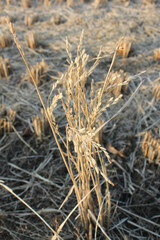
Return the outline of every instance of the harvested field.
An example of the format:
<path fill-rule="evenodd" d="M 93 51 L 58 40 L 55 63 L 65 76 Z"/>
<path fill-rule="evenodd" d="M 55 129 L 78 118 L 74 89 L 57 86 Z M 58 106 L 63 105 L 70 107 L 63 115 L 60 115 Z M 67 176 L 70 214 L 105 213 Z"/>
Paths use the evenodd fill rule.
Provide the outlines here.
<path fill-rule="evenodd" d="M 103 239 L 120 240 L 156 240 L 160 239 L 160 92 L 160 1 L 134 0 L 93 0 L 88 1 L 64 0 L 0 0 L 0 7 L 0 185 L 0 240 L 37 240 L 76 239 L 99 240 Z"/>

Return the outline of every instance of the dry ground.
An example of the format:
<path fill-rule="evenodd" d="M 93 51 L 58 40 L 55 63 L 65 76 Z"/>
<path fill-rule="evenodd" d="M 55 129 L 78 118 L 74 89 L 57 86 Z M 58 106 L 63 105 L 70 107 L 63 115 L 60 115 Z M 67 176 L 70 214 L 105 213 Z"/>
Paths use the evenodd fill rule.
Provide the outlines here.
<path fill-rule="evenodd" d="M 117 56 L 113 67 L 114 71 L 124 70 L 129 81 L 128 89 L 123 92 L 123 96 L 119 102 L 108 109 L 103 115 L 103 120 L 106 121 L 116 114 L 103 129 L 103 137 L 102 144 L 108 151 L 112 159 L 112 164 L 108 164 L 108 177 L 114 183 L 114 187 L 110 187 L 112 210 L 112 217 L 109 229 L 103 228 L 111 239 L 136 239 L 147 240 L 160 239 L 160 170 L 159 166 L 160 158 L 158 154 L 159 145 L 160 110 L 158 97 L 153 94 L 154 82 L 159 77 L 160 61 L 154 54 L 154 50 L 160 47 L 160 5 L 157 1 L 151 4 L 144 4 L 144 1 L 124 1 L 116 0 L 104 2 L 95 8 L 92 1 L 85 3 L 77 1 L 69 8 L 65 1 L 59 4 L 52 2 L 49 7 L 43 5 L 43 1 L 32 1 L 30 9 L 21 6 L 20 1 L 11 0 L 11 4 L 7 6 L 4 0 L 0 2 L 0 34 L 5 33 L 12 37 L 9 31 L 8 25 L 3 22 L 2 16 L 10 16 L 14 24 L 18 38 L 21 43 L 29 65 L 34 65 L 43 59 L 48 64 L 47 73 L 38 86 L 46 103 L 54 82 L 67 68 L 66 37 L 68 37 L 72 54 L 76 56 L 76 49 L 82 30 L 84 30 L 83 47 L 90 56 L 89 66 L 93 63 L 100 49 L 102 50 L 100 63 L 91 75 L 87 81 L 86 87 L 88 92 L 92 78 L 96 83 L 98 88 L 102 84 L 109 68 L 117 42 L 123 36 L 132 38 L 132 46 L 128 57 Z M 71 181 L 51 133 L 49 129 L 45 130 L 45 135 L 41 141 L 36 135 L 33 127 L 32 116 L 40 115 L 41 105 L 34 86 L 29 80 L 28 73 L 13 40 L 10 46 L 0 47 L 0 56 L 9 60 L 10 65 L 7 76 L 0 76 L 0 104 L 4 104 L 7 110 L 12 109 L 16 112 L 14 127 L 9 133 L 0 128 L 0 179 L 32 207 L 56 230 L 76 204 L 75 194 L 71 195 L 63 207 L 59 211 L 61 205 L 72 185 Z M 0 239 L 6 240 L 11 239 L 38 239 L 51 239 L 51 232 L 38 217 L 33 214 L 28 208 L 12 195 L 1 187 L 0 192 Z M 85 234 L 77 217 L 78 213 L 77 208 L 65 225 L 60 235 L 64 239 L 86 239 Z M 60 101 L 55 110 L 55 116 L 61 134 L 65 140 L 65 129 L 66 119 Z M 149 147 L 141 146 L 145 132 L 150 131 L 154 137 L 153 147 L 148 154 L 144 155 L 142 150 L 149 152 Z M 37 32 L 37 48 L 30 48 L 25 45 L 26 34 L 31 31 Z M 35 13 L 35 22 L 29 27 L 26 23 L 26 17 L 32 17 Z M 102 232 L 98 230 L 97 239 L 105 239 Z M 1 118 L 7 113 L 0 109 Z M 155 154 L 152 160 L 151 154 Z M 63 88 L 63 84 L 59 86 Z"/>

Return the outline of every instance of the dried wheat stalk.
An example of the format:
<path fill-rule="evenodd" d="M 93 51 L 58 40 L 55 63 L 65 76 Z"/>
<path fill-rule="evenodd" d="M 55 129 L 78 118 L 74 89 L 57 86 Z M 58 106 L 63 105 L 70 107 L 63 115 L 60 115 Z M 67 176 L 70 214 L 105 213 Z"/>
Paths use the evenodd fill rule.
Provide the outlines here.
<path fill-rule="evenodd" d="M 8 59 L 6 58 L 4 58 L 0 57 L 0 78 L 4 77 L 8 77 L 9 76 L 10 68 L 10 64 Z"/>
<path fill-rule="evenodd" d="M 28 47 L 34 49 L 39 47 L 39 43 L 38 36 L 36 33 L 31 31 L 32 32 L 28 32 L 25 37 L 26 45 Z"/>
<path fill-rule="evenodd" d="M 146 130 L 142 143 L 142 151 L 145 157 L 147 157 L 150 162 L 155 163 L 159 165 L 160 165 L 160 138 L 154 137 L 153 137 L 151 132 L 147 131 Z"/>

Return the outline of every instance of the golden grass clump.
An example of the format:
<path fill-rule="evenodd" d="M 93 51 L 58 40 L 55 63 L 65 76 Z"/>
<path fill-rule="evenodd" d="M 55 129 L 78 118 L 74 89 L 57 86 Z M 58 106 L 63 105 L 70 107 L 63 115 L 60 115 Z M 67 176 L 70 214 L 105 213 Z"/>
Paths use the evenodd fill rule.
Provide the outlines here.
<path fill-rule="evenodd" d="M 155 60 L 159 60 L 160 58 L 160 48 L 158 48 L 154 50 L 154 58 Z"/>
<path fill-rule="evenodd" d="M 47 64 L 43 59 L 41 62 L 36 64 L 37 65 L 32 66 L 31 69 L 32 76 L 33 76 L 35 80 L 37 85 L 40 85 L 45 78 L 48 65 Z M 29 74 L 29 79 L 32 83 L 32 79 L 30 75 Z"/>
<path fill-rule="evenodd" d="M 25 37 L 26 45 L 28 47 L 34 49 L 39 47 L 39 41 L 38 36 L 35 32 L 31 31 L 32 32 L 28 32 Z"/>
<path fill-rule="evenodd" d="M 8 59 L 6 58 L 2 58 L 0 55 L 0 78 L 7 77 L 9 76 L 10 68 L 10 64 Z"/>
<path fill-rule="evenodd" d="M 115 97 L 119 97 L 121 95 L 122 91 L 126 91 L 127 90 L 129 81 L 127 79 L 127 74 L 122 70 L 114 72 L 112 71 L 109 77 L 108 82 L 106 86 L 107 90 L 107 92 L 111 92 Z"/>
<path fill-rule="evenodd" d="M 30 8 L 31 6 L 31 0 L 21 0 L 21 6 L 25 8 Z"/>
<path fill-rule="evenodd" d="M 132 43 L 131 39 L 128 37 L 122 37 L 119 42 L 118 48 L 117 49 L 117 53 L 122 56 L 124 57 L 128 57 L 129 53 L 131 49 Z"/>
<path fill-rule="evenodd" d="M 12 44 L 12 40 L 10 34 L 6 32 L 7 33 L 2 33 L 0 36 L 0 47 L 3 48 L 10 47 Z"/>
<path fill-rule="evenodd" d="M 150 131 L 146 131 L 142 142 L 142 151 L 145 157 L 149 158 L 148 159 L 151 163 L 155 163 L 159 165 L 160 165 L 160 135 L 157 139 L 157 137 L 153 137 L 151 132 Z M 159 132 L 160 134 L 160 131 Z"/>
<path fill-rule="evenodd" d="M 37 138 L 38 136 L 41 141 L 45 135 L 45 131 L 47 126 L 48 126 L 48 123 L 44 113 L 43 109 L 41 109 L 41 115 L 37 115 L 32 117 L 32 122 L 34 130 L 37 136 Z"/>
<path fill-rule="evenodd" d="M 67 47 L 66 47 L 69 58 L 69 65 L 67 70 L 62 79 L 65 91 L 66 100 L 62 100 L 63 108 L 64 108 L 68 124 L 66 130 L 67 144 L 66 142 L 67 150 L 67 154 L 68 162 L 65 163 L 71 177 L 74 187 L 77 200 L 79 204 L 79 211 L 82 223 L 87 232 L 92 232 L 92 227 L 95 228 L 93 223 L 98 216 L 99 223 L 103 226 L 106 218 L 107 222 L 107 226 L 109 226 L 110 220 L 110 202 L 109 183 L 112 184 L 108 179 L 106 166 L 104 160 L 105 155 L 110 162 L 109 155 L 101 145 L 101 134 L 97 134 L 102 130 L 102 122 L 99 120 L 102 113 L 104 111 L 110 106 L 118 101 L 117 97 L 115 101 L 111 97 L 102 107 L 102 100 L 104 88 L 101 88 L 95 91 L 94 82 L 93 80 L 91 84 L 91 88 L 88 101 L 85 85 L 88 77 L 99 63 L 100 53 L 97 58 L 97 59 L 91 68 L 87 70 L 87 65 L 89 57 L 81 47 L 82 38 L 81 36 L 80 43 L 77 48 L 77 56 L 74 61 L 69 50 L 68 40 L 66 43 Z M 101 180 L 104 179 L 103 190 L 102 192 Z M 73 144 L 74 148 L 74 154 L 70 147 Z M 94 193 L 92 193 L 92 186 L 94 189 Z M 104 199 L 103 192 L 106 197 Z M 75 178 L 76 175 L 79 178 Z"/>
<path fill-rule="evenodd" d="M 0 134 L 3 134 L 7 132 L 9 133 L 10 132 L 12 128 L 12 123 L 13 125 L 15 121 L 16 111 L 15 111 L 11 109 L 7 110 L 7 109 L 3 104 L 1 105 L 0 106 Z"/>
<path fill-rule="evenodd" d="M 25 20 L 24 20 L 26 25 L 29 27 L 35 23 L 36 22 L 37 22 L 39 18 L 37 14 L 33 14 L 31 15 L 27 15 L 25 16 Z"/>

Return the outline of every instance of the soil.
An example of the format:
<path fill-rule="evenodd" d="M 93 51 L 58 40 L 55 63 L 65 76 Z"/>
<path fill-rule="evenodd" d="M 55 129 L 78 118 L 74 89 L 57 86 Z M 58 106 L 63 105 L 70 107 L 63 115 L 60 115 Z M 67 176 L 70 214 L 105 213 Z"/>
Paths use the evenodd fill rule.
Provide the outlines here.
<path fill-rule="evenodd" d="M 159 142 L 160 113 L 159 100 L 154 94 L 153 89 L 159 76 L 160 60 L 155 58 L 154 53 L 155 49 L 160 48 L 160 1 L 138 1 L 104 0 L 95 8 L 94 1 L 74 1 L 73 6 L 67 6 L 67 1 L 51 1 L 50 7 L 44 6 L 43 1 L 31 1 L 31 7 L 27 8 L 21 6 L 21 1 L 11 0 L 8 6 L 4 0 L 0 2 L 0 34 L 10 35 L 12 39 L 12 44 L 5 47 L 0 46 L 0 56 L 8 59 L 10 65 L 7 76 L 0 76 L 0 105 L 4 105 L 0 109 L 0 118 L 7 118 L 4 113 L 8 116 L 11 109 L 17 112 L 10 131 L 0 126 L 0 180 L 42 216 L 51 227 L 56 230 L 76 205 L 76 199 L 73 192 L 63 207 L 59 209 L 71 188 L 72 183 L 49 127 L 45 124 L 45 133 L 41 140 L 36 134 L 32 120 L 33 116 L 40 115 L 42 106 L 34 86 L 31 81 L 25 65 L 9 30 L 9 26 L 1 20 L 1 16 L 9 16 L 12 21 L 18 39 L 24 52 L 29 66 L 34 66 L 44 60 L 47 64 L 47 71 L 39 84 L 39 89 L 46 104 L 51 93 L 50 102 L 53 96 L 52 87 L 55 82 L 66 70 L 68 66 L 66 46 L 66 37 L 69 42 L 69 49 L 75 58 L 80 37 L 83 31 L 83 47 L 89 56 L 88 68 L 92 66 L 101 48 L 101 56 L 99 64 L 87 80 L 86 89 L 86 95 L 89 91 L 92 78 L 97 88 L 101 87 L 109 69 L 117 44 L 121 37 L 129 37 L 132 41 L 131 50 L 126 58 L 117 54 L 112 70 L 117 71 L 123 70 L 127 74 L 128 88 L 122 92 L 123 96 L 116 105 L 111 106 L 102 115 L 102 120 L 109 122 L 103 127 L 102 143 L 111 157 L 112 164 L 106 163 L 108 170 L 108 177 L 115 185 L 110 187 L 111 201 L 111 211 L 112 217 L 109 230 L 104 223 L 103 229 L 112 240 L 122 239 L 127 240 L 137 239 L 146 240 L 160 239 L 160 158 L 157 154 L 158 147 L 152 150 L 157 153 L 153 159 L 143 152 L 142 146 L 145 133 L 150 131 L 158 146 Z M 1 185 L 0 190 L 0 239 L 7 240 L 51 239 L 52 232 L 34 213 Z M 81 225 L 77 208 L 64 226 L 60 234 L 63 239 L 87 239 L 86 234 Z M 66 119 L 60 100 L 53 112 L 61 135 L 65 141 L 65 131 Z M 26 44 L 26 34 L 31 31 L 37 34 L 37 48 L 29 48 Z M 36 14 L 35 22 L 30 26 L 26 25 L 25 18 Z M 106 239 L 99 228 L 96 239 Z M 106 91 L 103 98 L 104 105 L 108 96 Z M 57 87 L 63 89 L 63 83 Z"/>

